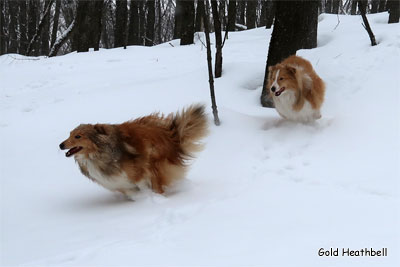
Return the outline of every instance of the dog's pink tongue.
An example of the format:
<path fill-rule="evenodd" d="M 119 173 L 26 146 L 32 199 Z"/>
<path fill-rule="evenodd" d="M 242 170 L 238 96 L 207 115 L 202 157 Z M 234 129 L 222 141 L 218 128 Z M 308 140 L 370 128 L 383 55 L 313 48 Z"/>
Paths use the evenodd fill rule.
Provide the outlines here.
<path fill-rule="evenodd" d="M 75 147 L 71 148 L 68 152 L 67 151 L 65 155 L 67 156 L 65 157 L 69 157 L 78 152 L 83 148 L 81 147 Z"/>
<path fill-rule="evenodd" d="M 275 96 L 280 96 L 281 94 L 285 89 L 285 87 L 282 87 L 280 90 L 275 93 Z"/>

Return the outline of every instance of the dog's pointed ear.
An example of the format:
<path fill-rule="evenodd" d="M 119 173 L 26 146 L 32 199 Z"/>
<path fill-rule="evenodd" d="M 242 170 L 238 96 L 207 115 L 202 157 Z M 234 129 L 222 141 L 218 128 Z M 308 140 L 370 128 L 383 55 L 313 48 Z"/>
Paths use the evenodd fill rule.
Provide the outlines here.
<path fill-rule="evenodd" d="M 296 73 L 296 68 L 291 66 L 286 65 L 288 66 L 286 66 L 287 71 L 293 75 L 297 74 Z"/>
<path fill-rule="evenodd" d="M 106 129 L 107 128 L 103 126 L 105 125 L 97 124 L 93 126 L 95 127 L 94 128 L 98 134 L 108 135 L 107 134 Z"/>

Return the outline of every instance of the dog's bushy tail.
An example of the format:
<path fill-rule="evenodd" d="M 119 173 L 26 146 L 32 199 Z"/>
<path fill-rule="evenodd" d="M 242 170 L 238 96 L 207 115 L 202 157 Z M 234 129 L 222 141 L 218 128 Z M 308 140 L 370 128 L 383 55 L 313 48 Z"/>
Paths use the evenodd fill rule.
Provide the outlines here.
<path fill-rule="evenodd" d="M 173 117 L 170 128 L 174 135 L 179 139 L 180 147 L 183 152 L 186 156 L 193 156 L 193 153 L 198 151 L 202 149 L 202 144 L 198 142 L 207 135 L 208 131 L 208 123 L 207 118 L 205 112 L 205 106 L 200 104 L 196 104 L 191 106 L 181 111 L 176 113 Z"/>

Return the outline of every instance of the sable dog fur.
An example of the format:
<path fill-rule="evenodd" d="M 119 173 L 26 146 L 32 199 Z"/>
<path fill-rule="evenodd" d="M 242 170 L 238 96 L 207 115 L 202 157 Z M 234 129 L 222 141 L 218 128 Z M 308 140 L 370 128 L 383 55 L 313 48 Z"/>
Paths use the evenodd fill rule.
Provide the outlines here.
<path fill-rule="evenodd" d="M 118 191 L 129 196 L 142 187 L 150 187 L 155 193 L 163 193 L 165 188 L 176 180 L 183 178 L 187 164 L 187 160 L 193 157 L 193 153 L 201 149 L 201 145 L 197 142 L 207 134 L 207 121 L 203 106 L 194 104 L 181 112 L 164 116 L 157 113 L 120 124 L 82 124 L 70 132 L 70 137 L 59 145 L 61 149 L 69 149 L 65 156 L 69 157 L 74 155 L 75 159 L 84 175 L 108 189 L 114 191 Z"/>
<path fill-rule="evenodd" d="M 324 100 L 325 89 L 325 85 L 323 81 L 314 70 L 310 62 L 298 56 L 291 56 L 274 66 L 269 67 L 269 72 L 267 88 L 271 89 L 271 94 L 276 109 L 283 118 L 290 120 L 302 122 L 309 122 L 321 118 L 320 109 Z"/>

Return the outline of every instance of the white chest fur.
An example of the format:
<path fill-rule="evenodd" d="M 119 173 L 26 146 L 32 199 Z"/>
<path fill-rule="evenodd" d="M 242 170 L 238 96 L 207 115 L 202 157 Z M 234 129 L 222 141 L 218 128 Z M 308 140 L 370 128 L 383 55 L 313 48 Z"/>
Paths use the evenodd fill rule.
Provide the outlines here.
<path fill-rule="evenodd" d="M 119 190 L 128 190 L 134 188 L 135 186 L 128 178 L 125 172 L 122 171 L 119 175 L 106 175 L 89 159 L 82 157 L 76 156 L 76 160 L 80 165 L 86 169 L 90 177 L 104 187 L 112 191 Z"/>
<path fill-rule="evenodd" d="M 297 111 L 293 110 L 293 104 L 295 103 L 296 99 L 295 93 L 291 90 L 285 90 L 279 97 L 273 96 L 275 107 L 279 114 L 283 117 L 289 120 L 301 122 L 310 122 L 320 118 L 320 111 L 313 109 L 310 103 L 306 99 L 303 106 L 301 110 Z"/>

